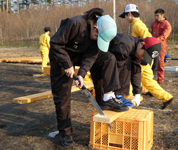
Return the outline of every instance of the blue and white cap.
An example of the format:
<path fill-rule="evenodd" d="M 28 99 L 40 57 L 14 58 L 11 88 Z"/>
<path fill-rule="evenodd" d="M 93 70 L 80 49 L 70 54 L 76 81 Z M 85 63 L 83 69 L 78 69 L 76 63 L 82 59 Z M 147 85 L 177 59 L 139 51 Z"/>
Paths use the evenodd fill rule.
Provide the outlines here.
<path fill-rule="evenodd" d="M 109 44 L 112 39 L 116 36 L 117 32 L 117 27 L 115 22 L 109 15 L 105 15 L 98 18 L 100 19 L 97 20 L 98 34 L 97 42 L 98 46 L 101 51 L 106 52 L 108 51 Z"/>

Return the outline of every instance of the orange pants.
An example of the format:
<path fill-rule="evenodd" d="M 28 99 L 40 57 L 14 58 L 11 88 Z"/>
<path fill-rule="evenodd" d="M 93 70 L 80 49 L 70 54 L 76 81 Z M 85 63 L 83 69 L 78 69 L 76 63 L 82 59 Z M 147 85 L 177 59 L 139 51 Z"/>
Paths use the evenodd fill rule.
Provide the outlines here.
<path fill-rule="evenodd" d="M 166 45 L 162 45 L 161 43 L 162 48 L 160 54 L 159 53 L 159 58 L 158 67 L 157 74 L 158 80 L 157 78 L 158 83 L 163 83 L 164 81 L 164 69 L 165 65 L 164 64 L 164 60 L 167 48 L 167 46 Z"/>

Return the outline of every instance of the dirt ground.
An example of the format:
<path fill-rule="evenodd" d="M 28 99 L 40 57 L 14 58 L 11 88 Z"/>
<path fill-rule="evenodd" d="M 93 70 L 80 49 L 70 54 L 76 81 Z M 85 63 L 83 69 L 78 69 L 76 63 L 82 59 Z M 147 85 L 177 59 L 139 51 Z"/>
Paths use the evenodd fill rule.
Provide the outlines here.
<path fill-rule="evenodd" d="M 0 150 L 67 150 L 65 149 L 74 150 L 83 150 L 92 149 L 88 147 L 90 136 L 90 115 L 95 109 L 86 97 L 81 91 L 72 93 L 72 106 L 71 110 L 73 130 L 74 146 L 70 148 L 64 148 L 57 144 L 56 145 L 56 140 L 48 136 L 49 133 L 57 130 L 57 125 L 56 121 L 55 108 L 52 98 L 45 99 L 23 105 L 12 103 L 12 99 L 18 97 L 42 92 L 50 90 L 50 81 L 49 76 L 38 78 L 33 76 L 33 74 L 39 74 L 41 69 L 41 65 L 13 63 L 0 63 Z M 162 105 L 162 102 L 153 97 L 144 95 L 143 100 L 138 108 L 139 109 L 148 109 L 154 111 L 154 144 L 151 150 L 178 150 L 178 76 L 178 72 L 165 71 L 165 81 L 161 86 L 168 92 L 174 96 L 174 100 L 170 107 L 164 111 L 159 109 Z M 0 59 L 18 57 L 41 57 L 38 48 L 0 48 Z M 168 54 L 175 58 L 178 58 L 178 45 L 168 45 Z M 167 63 L 164 64 L 167 66 L 178 66 L 178 60 L 171 60 Z"/>

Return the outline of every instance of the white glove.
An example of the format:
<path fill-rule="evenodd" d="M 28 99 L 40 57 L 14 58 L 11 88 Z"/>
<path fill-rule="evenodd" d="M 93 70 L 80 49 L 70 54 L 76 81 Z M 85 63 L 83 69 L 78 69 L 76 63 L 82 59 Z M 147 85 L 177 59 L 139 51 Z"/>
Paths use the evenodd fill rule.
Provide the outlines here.
<path fill-rule="evenodd" d="M 135 97 L 130 101 L 132 102 L 136 102 L 137 106 L 139 106 L 140 102 L 140 94 L 135 94 Z"/>

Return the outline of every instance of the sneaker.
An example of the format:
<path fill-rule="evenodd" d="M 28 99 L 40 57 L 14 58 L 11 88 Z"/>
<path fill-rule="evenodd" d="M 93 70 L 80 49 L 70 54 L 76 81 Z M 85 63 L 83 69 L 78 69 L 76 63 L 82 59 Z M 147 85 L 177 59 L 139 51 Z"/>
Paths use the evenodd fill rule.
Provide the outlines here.
<path fill-rule="evenodd" d="M 173 99 L 172 97 L 169 101 L 163 103 L 163 107 L 162 105 L 161 109 L 165 109 L 168 105 L 172 103 Z"/>
<path fill-rule="evenodd" d="M 63 136 L 59 135 L 60 142 L 62 146 L 67 147 L 74 145 L 73 144 L 73 139 L 71 135 L 69 135 Z"/>
<path fill-rule="evenodd" d="M 116 98 L 112 98 L 107 101 L 102 101 L 100 107 L 102 108 L 100 109 L 107 110 L 112 110 L 117 112 L 121 112 L 129 110 L 129 108 L 128 107 L 123 105 L 121 100 L 120 100 Z"/>
<path fill-rule="evenodd" d="M 129 101 L 126 99 L 121 95 L 116 95 L 116 98 L 122 101 L 123 103 L 123 105 L 130 107 L 134 107 L 134 104 Z"/>

